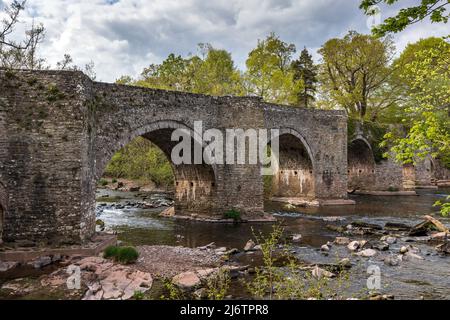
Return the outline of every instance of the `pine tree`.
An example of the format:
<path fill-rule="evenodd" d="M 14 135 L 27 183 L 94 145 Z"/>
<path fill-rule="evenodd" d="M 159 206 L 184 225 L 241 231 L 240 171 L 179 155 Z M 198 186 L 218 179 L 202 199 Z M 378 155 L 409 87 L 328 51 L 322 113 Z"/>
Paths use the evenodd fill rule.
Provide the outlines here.
<path fill-rule="evenodd" d="M 298 93 L 298 102 L 299 106 L 306 107 L 310 107 L 315 98 L 317 79 L 317 67 L 314 63 L 311 55 L 305 47 L 302 51 L 298 59 L 292 62 L 292 68 L 294 72 L 294 80 L 303 80 L 304 87 L 302 91 Z"/>

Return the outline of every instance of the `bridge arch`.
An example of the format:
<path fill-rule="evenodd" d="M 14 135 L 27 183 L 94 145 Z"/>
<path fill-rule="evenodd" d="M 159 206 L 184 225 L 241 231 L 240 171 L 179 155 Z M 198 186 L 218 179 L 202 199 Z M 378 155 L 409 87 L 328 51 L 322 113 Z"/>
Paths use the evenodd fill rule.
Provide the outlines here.
<path fill-rule="evenodd" d="M 148 140 L 158 147 L 165 155 L 171 166 L 174 177 L 175 203 L 175 212 L 183 214 L 208 214 L 212 210 L 213 202 L 216 191 L 216 169 L 213 165 L 201 164 L 194 164 L 194 145 L 199 145 L 203 148 L 204 146 L 199 135 L 196 134 L 193 129 L 181 122 L 169 120 L 156 121 L 127 132 L 114 139 L 113 146 L 108 148 L 99 148 L 107 151 L 99 155 L 95 177 L 95 183 L 102 177 L 108 163 L 116 152 L 138 137 L 142 137 Z M 172 149 L 179 141 L 171 141 L 172 133 L 178 129 L 182 129 L 189 133 L 191 140 L 191 164 L 175 164 L 171 158 Z"/>
<path fill-rule="evenodd" d="M 278 159 L 273 159 L 277 162 L 275 166 L 276 170 L 272 178 L 271 188 L 272 187 L 271 194 L 274 199 L 293 200 L 306 201 L 314 199 L 316 195 L 315 190 L 315 170 L 316 166 L 311 148 L 305 138 L 298 131 L 291 128 L 283 128 L 279 130 L 278 138 L 279 140 L 279 152 Z"/>
<path fill-rule="evenodd" d="M 369 190 L 373 187 L 375 180 L 375 169 L 376 165 L 371 145 L 363 136 L 357 136 L 349 143 L 348 148 L 347 161 L 348 159 L 348 190 L 354 191 L 355 190 Z"/>

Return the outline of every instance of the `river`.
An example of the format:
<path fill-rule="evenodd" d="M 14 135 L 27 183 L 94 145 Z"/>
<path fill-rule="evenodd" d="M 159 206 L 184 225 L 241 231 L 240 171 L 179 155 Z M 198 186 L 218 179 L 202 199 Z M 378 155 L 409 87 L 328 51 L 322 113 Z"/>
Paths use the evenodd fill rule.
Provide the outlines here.
<path fill-rule="evenodd" d="M 366 269 L 371 265 L 379 266 L 381 273 L 381 292 L 392 294 L 398 299 L 450 299 L 450 257 L 438 255 L 433 245 L 426 242 L 407 243 L 401 240 L 391 246 L 389 251 L 370 258 L 364 258 L 351 255 L 345 246 L 332 246 L 329 253 L 325 254 L 319 250 L 322 245 L 335 239 L 339 234 L 325 227 L 336 216 L 340 224 L 345 226 L 353 221 L 363 221 L 383 226 L 388 222 L 402 223 L 412 226 L 422 221 L 422 215 L 439 211 L 433 205 L 436 200 L 443 199 L 449 194 L 450 188 L 435 190 L 418 190 L 418 196 L 350 196 L 357 204 L 353 206 L 306 208 L 299 207 L 287 210 L 283 204 L 271 202 L 265 203 L 266 211 L 275 215 L 282 224 L 286 235 L 302 234 L 301 242 L 292 244 L 292 251 L 300 260 L 311 263 L 336 263 L 338 259 L 346 257 L 350 258 L 354 266 L 351 270 L 351 282 L 349 286 L 349 296 L 366 289 L 366 282 L 369 276 Z M 135 208 L 132 204 L 141 201 L 144 196 L 150 201 L 165 199 L 169 196 L 163 193 L 146 194 L 138 192 L 124 192 L 99 189 L 97 193 L 97 217 L 105 222 L 106 227 L 117 231 L 119 240 L 131 245 L 153 245 L 158 244 L 197 247 L 213 242 L 218 246 L 242 249 L 246 242 L 253 237 L 253 231 L 267 233 L 272 230 L 271 224 L 264 223 L 258 224 L 215 224 L 164 218 L 158 216 L 164 207 L 148 209 Z M 398 253 L 400 246 L 411 244 L 420 249 L 419 255 L 425 259 L 403 261 L 399 266 L 388 266 L 383 262 L 386 255 Z M 243 255 L 238 256 L 242 263 L 259 264 L 257 255 Z M 364 236 L 358 238 L 376 242 L 379 237 Z M 448 225 L 450 221 L 447 217 L 440 220 Z M 111 198 L 115 205 L 111 206 Z"/>

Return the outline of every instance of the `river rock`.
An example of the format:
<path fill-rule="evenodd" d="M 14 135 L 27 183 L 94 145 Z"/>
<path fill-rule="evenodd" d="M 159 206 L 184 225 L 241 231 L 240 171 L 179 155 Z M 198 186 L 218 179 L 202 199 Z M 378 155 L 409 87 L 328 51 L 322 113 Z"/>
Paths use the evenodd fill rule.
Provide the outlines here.
<path fill-rule="evenodd" d="M 409 251 L 404 254 L 404 259 L 405 257 L 410 260 L 413 259 L 420 260 L 424 260 L 424 258 L 420 256 L 413 252 L 412 252 Z"/>
<path fill-rule="evenodd" d="M 30 264 L 36 269 L 40 269 L 52 263 L 52 258 L 49 256 L 42 256 L 28 263 Z"/>
<path fill-rule="evenodd" d="M 215 248 L 215 253 L 218 254 L 226 254 L 224 253 L 228 250 L 227 249 L 226 247 L 220 247 L 216 249 Z"/>
<path fill-rule="evenodd" d="M 402 246 L 399 251 L 401 254 L 404 254 L 408 252 L 408 247 L 404 246 Z"/>
<path fill-rule="evenodd" d="M 320 279 L 324 277 L 327 278 L 332 278 L 336 276 L 335 274 L 328 271 L 324 269 L 320 268 L 317 266 L 315 266 L 312 271 L 312 276 L 316 278 L 316 279 Z"/>
<path fill-rule="evenodd" d="M 338 262 L 339 266 L 346 268 L 351 268 L 352 266 L 352 264 L 349 258 L 344 258 L 342 259 Z"/>
<path fill-rule="evenodd" d="M 388 243 L 387 242 L 384 242 L 380 243 L 377 247 L 377 249 L 380 251 L 385 251 L 389 250 L 390 247 Z"/>
<path fill-rule="evenodd" d="M 436 233 L 433 233 L 431 236 L 432 239 L 435 240 L 443 240 L 447 238 L 448 237 L 448 233 L 446 232 L 440 232 Z"/>
<path fill-rule="evenodd" d="M 180 274 L 179 274 L 172 278 L 172 280 L 173 284 L 184 290 L 189 290 L 201 284 L 201 281 L 199 277 L 193 272 L 185 272 Z"/>
<path fill-rule="evenodd" d="M 5 272 L 10 270 L 18 266 L 19 264 L 18 262 L 8 261 L 0 261 L 0 272 Z"/>
<path fill-rule="evenodd" d="M 321 251 L 328 252 L 330 250 L 329 246 L 325 244 L 326 245 L 322 245 L 321 247 Z"/>
<path fill-rule="evenodd" d="M 350 243 L 350 239 L 346 237 L 336 237 L 335 242 L 334 240 L 335 244 L 340 245 L 348 245 Z"/>
<path fill-rule="evenodd" d="M 296 234 L 292 235 L 292 241 L 297 242 L 301 241 L 302 237 L 302 235 L 300 234 Z"/>
<path fill-rule="evenodd" d="M 206 288 L 201 288 L 194 291 L 193 296 L 195 299 L 200 300 L 205 299 L 209 296 L 208 295 Z"/>
<path fill-rule="evenodd" d="M 434 248 L 440 253 L 445 254 L 450 254 L 450 242 L 446 242 L 444 243 L 439 245 Z"/>
<path fill-rule="evenodd" d="M 388 256 L 384 259 L 384 263 L 389 266 L 398 266 L 400 262 L 400 260 L 395 256 Z"/>
<path fill-rule="evenodd" d="M 217 270 L 213 268 L 207 268 L 209 269 L 205 269 L 199 270 L 197 271 L 197 275 L 198 275 L 200 279 L 205 279 L 207 278 L 211 275 Z"/>
<path fill-rule="evenodd" d="M 363 250 L 357 253 L 358 256 L 367 257 L 372 257 L 376 255 L 377 253 L 377 251 L 373 249 L 367 249 Z"/>
<path fill-rule="evenodd" d="M 255 245 L 256 245 L 254 241 L 250 239 L 249 241 L 248 239 L 248 241 L 244 247 L 244 251 L 250 251 L 254 249 Z"/>
<path fill-rule="evenodd" d="M 381 237 L 380 241 L 385 242 L 391 245 L 391 244 L 395 244 L 397 242 L 397 238 L 392 236 L 385 236 Z"/>
<path fill-rule="evenodd" d="M 359 241 L 354 241 L 350 242 L 347 246 L 347 247 L 350 251 L 354 251 L 359 250 L 357 249 L 361 246 L 360 245 Z"/>

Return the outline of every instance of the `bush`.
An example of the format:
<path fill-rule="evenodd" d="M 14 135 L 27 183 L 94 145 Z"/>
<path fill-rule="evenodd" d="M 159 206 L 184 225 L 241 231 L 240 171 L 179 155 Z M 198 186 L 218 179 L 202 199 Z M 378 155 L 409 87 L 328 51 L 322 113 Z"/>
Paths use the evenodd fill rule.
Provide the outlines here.
<path fill-rule="evenodd" d="M 231 209 L 226 212 L 225 211 L 224 218 L 227 219 L 233 219 L 235 221 L 241 221 L 241 213 L 235 209 Z"/>
<path fill-rule="evenodd" d="M 118 256 L 119 248 L 120 247 L 114 246 L 108 246 L 104 251 L 103 257 L 107 259 L 114 258 Z"/>
<path fill-rule="evenodd" d="M 101 186 L 105 186 L 108 185 L 108 181 L 105 179 L 101 179 L 99 182 L 99 183 Z"/>
<path fill-rule="evenodd" d="M 115 179 L 112 179 L 112 183 L 117 183 L 118 182 L 117 179 L 113 178 Z"/>
<path fill-rule="evenodd" d="M 108 259 L 112 259 L 123 264 L 128 264 L 136 262 L 137 258 L 139 257 L 139 253 L 138 252 L 135 248 L 131 247 L 126 247 L 110 246 L 106 248 L 104 252 L 103 257 Z"/>
<path fill-rule="evenodd" d="M 131 247 L 122 247 L 121 249 L 120 247 L 118 254 L 117 259 L 120 263 L 127 264 L 134 263 L 138 259 L 139 255 L 138 251 L 135 248 Z"/>

